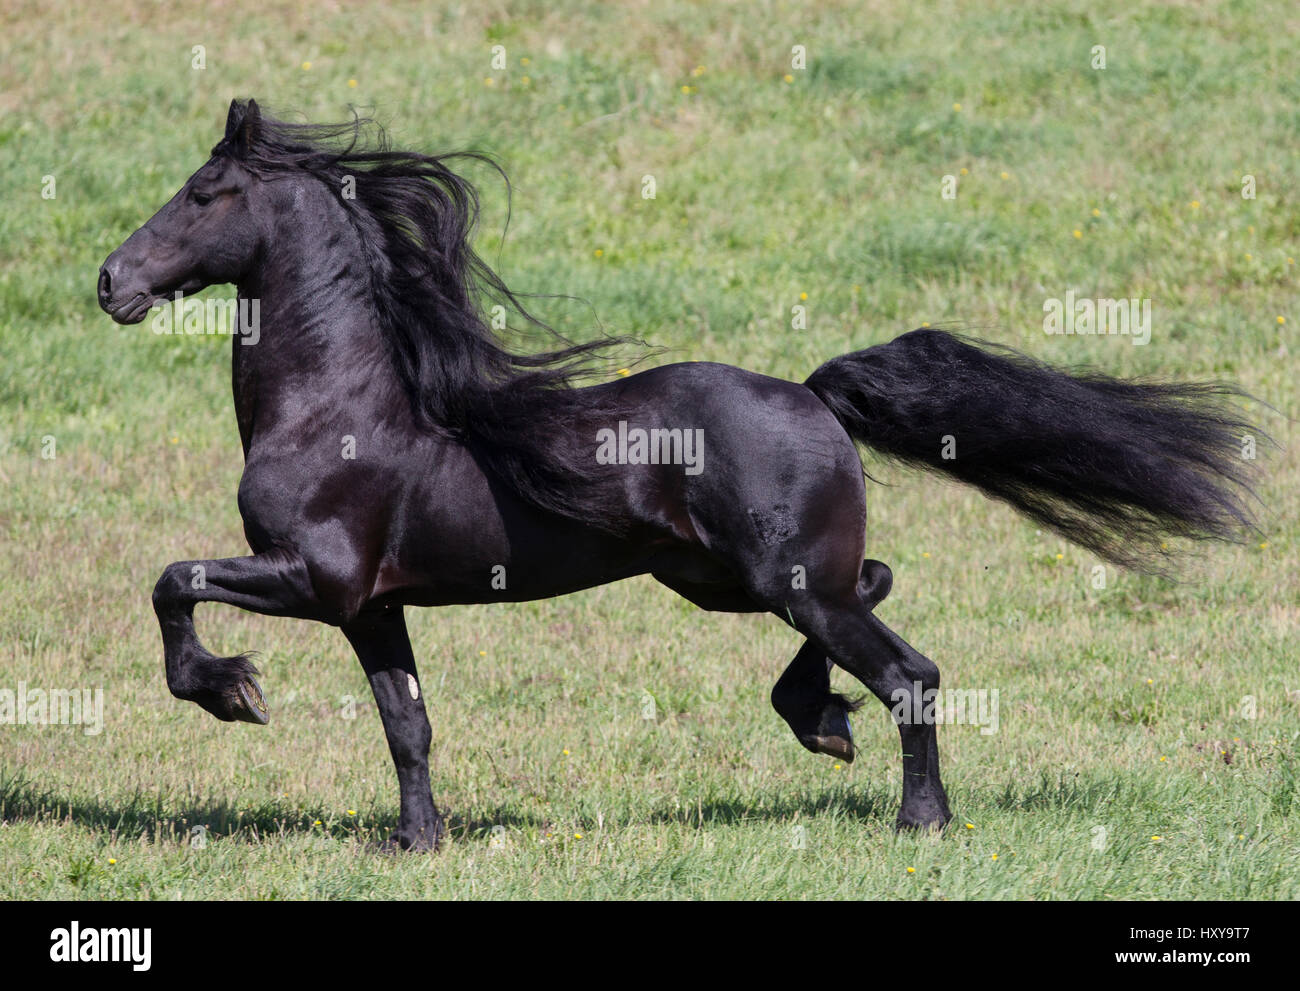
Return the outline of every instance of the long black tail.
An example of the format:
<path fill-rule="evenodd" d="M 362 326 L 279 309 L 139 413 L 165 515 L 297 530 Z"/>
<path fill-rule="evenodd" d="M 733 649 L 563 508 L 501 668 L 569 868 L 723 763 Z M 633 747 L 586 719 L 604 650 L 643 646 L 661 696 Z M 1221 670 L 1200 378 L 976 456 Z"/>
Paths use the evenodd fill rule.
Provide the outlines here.
<path fill-rule="evenodd" d="M 1006 502 L 1070 540 L 1110 560 L 1144 571 L 1163 572 L 1160 542 L 1168 536 L 1235 540 L 1253 528 L 1246 505 L 1252 466 L 1242 455 L 1246 436 L 1267 440 L 1237 413 L 1231 400 L 1246 393 L 1221 383 L 1155 384 L 1121 380 L 1092 373 L 1070 375 L 1013 351 L 936 330 L 916 330 L 885 344 L 831 359 L 804 383 L 829 407 L 852 437 L 888 456 L 952 476 Z"/>

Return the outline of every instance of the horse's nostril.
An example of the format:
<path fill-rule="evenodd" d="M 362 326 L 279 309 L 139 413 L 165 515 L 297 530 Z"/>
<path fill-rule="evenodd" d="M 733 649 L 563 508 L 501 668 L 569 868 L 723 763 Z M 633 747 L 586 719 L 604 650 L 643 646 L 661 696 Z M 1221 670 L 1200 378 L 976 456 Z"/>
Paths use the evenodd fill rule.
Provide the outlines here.
<path fill-rule="evenodd" d="M 98 294 L 101 299 L 106 299 L 110 297 L 111 293 L 111 279 L 107 269 L 102 267 L 99 274 L 98 289 Z"/>

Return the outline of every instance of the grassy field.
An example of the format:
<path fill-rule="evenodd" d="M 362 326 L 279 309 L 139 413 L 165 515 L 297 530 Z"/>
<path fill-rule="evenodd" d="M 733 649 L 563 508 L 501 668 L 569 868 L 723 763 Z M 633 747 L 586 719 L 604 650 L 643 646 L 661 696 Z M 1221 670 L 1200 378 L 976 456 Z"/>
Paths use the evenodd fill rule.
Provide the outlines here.
<path fill-rule="evenodd" d="M 103 688 L 104 727 L 0 725 L 0 898 L 1300 898 L 1300 474 L 1295 439 L 1300 84 L 1294 71 L 1300 24 L 1291 3 L 863 3 L 700 5 L 678 2 L 329 5 L 227 2 L 180 14 L 171 4 L 2 2 L 0 28 L 0 688 Z M 273 718 L 268 727 L 223 724 L 167 693 L 149 590 L 168 561 L 245 553 L 235 494 L 241 468 L 225 338 L 167 337 L 110 322 L 93 299 L 98 264 L 206 159 L 233 95 L 316 120 L 341 119 L 351 103 L 374 108 L 398 143 L 436 152 L 473 146 L 499 155 L 516 185 L 508 239 L 504 189 L 485 172 L 482 251 L 517 289 L 583 297 L 537 304 L 565 334 L 630 333 L 669 350 L 652 361 L 710 358 L 801 381 L 824 359 L 927 323 L 965 329 L 1054 362 L 1148 377 L 1233 379 L 1276 408 L 1252 411 L 1282 450 L 1262 449 L 1261 535 L 1243 546 L 1199 548 L 1177 584 L 1110 568 L 1095 588 L 1095 559 L 968 490 L 873 462 L 867 553 L 894 567 L 894 593 L 877 612 L 942 668 L 945 686 L 999 692 L 998 732 L 957 724 L 939 729 L 955 823 L 945 836 L 894 836 L 900 777 L 896 729 L 874 702 L 854 717 L 860 755 L 850 767 L 803 752 L 766 699 L 800 639 L 773 618 L 705 615 L 646 578 L 543 603 L 409 612 L 434 730 L 433 790 L 454 831 L 441 857 L 380 857 L 366 846 L 396 825 L 396 783 L 366 680 L 337 629 L 203 606 L 197 630 L 217 654 L 255 648 Z M 1043 302 L 1074 295 L 1152 300 L 1152 339 L 1045 335 Z"/>

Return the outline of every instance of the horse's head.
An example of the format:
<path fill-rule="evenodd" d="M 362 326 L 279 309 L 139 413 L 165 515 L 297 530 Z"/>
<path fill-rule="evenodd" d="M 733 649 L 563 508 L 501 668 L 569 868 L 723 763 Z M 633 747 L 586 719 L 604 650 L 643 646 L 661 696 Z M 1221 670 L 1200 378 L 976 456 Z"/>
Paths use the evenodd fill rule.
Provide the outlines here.
<path fill-rule="evenodd" d="M 110 254 L 98 272 L 98 304 L 120 324 L 140 323 L 152 305 L 166 300 L 176 292 L 193 293 L 211 285 L 238 282 L 249 269 L 261 245 L 264 233 L 253 201 L 262 185 L 257 176 L 239 164 L 256 139 L 261 116 L 255 100 L 231 102 L 224 138 L 211 157 L 153 217 Z"/>

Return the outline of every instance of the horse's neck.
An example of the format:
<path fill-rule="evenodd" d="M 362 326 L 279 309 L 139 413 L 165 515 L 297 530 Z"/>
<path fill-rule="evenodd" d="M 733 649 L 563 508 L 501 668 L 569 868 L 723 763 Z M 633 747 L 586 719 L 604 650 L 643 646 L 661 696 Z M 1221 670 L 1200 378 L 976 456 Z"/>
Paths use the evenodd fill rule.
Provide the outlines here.
<path fill-rule="evenodd" d="M 241 312 L 257 313 L 257 323 L 233 338 L 232 381 L 236 413 L 245 454 L 258 436 L 317 418 L 336 415 L 344 406 L 359 416 L 387 417 L 400 414 L 400 404 L 405 400 L 369 299 L 369 284 L 355 263 L 305 255 L 301 258 L 282 257 L 263 265 L 260 272 L 239 285 Z"/>

